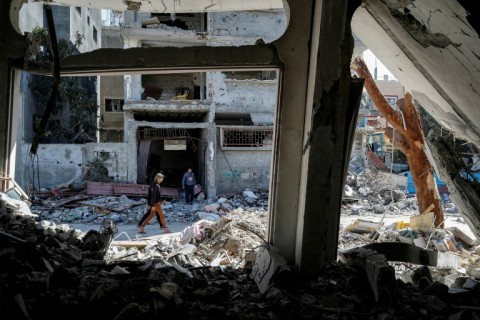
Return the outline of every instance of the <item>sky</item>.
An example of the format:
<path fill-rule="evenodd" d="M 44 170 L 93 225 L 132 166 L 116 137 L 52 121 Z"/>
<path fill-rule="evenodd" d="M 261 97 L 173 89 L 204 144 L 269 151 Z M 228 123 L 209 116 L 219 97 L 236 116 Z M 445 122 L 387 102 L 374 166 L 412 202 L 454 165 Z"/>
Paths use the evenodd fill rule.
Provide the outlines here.
<path fill-rule="evenodd" d="M 363 58 L 367 65 L 372 75 L 374 75 L 375 63 L 377 66 L 377 80 L 382 80 L 384 77 L 384 75 L 388 75 L 390 80 L 396 79 L 392 73 L 383 65 L 379 59 L 376 59 L 375 55 L 370 50 L 366 50 L 363 54 Z"/>

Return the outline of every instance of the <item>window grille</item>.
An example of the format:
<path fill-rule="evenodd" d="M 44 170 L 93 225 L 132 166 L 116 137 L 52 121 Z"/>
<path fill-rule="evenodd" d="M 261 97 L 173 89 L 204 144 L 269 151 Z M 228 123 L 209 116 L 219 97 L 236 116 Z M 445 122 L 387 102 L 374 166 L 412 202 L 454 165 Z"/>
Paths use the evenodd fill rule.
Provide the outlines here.
<path fill-rule="evenodd" d="M 273 141 L 273 129 L 271 128 L 221 128 L 221 144 L 223 148 L 266 148 L 271 149 Z"/>

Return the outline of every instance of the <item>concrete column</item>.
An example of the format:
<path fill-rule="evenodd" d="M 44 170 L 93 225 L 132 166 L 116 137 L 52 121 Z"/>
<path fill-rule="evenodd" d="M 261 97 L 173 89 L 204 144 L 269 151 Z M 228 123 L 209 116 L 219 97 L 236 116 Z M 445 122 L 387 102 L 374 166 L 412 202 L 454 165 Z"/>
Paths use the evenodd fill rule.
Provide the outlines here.
<path fill-rule="evenodd" d="M 141 74 L 133 74 L 129 75 L 124 75 L 124 98 L 125 102 L 128 101 L 137 101 L 141 100 L 142 87 L 141 82 Z M 140 47 L 141 43 L 138 39 L 125 38 L 124 43 L 124 49 Z"/>
<path fill-rule="evenodd" d="M 279 91 L 275 131 L 275 145 L 273 149 L 270 194 L 271 217 L 269 221 L 269 241 L 278 247 L 281 253 L 290 264 L 295 263 L 295 254 L 296 232 L 301 167 L 303 138 L 303 130 L 305 118 L 305 107 L 308 70 L 309 47 L 312 12 L 314 8 L 314 0 L 295 0 L 285 5 L 288 21 L 288 28 L 282 37 L 273 43 L 277 50 L 278 54 L 284 65 L 279 82 Z"/>
<path fill-rule="evenodd" d="M 280 57 L 285 65 L 280 83 L 279 106 L 277 115 L 276 136 L 272 174 L 271 202 L 272 212 L 269 233 L 269 240 L 278 247 L 288 262 L 295 263 L 302 273 L 307 276 L 315 274 L 323 264 L 336 258 L 339 219 L 345 169 L 349 158 L 355 120 L 355 104 L 350 97 L 350 61 L 353 48 L 353 40 L 349 32 L 349 26 L 351 15 L 360 2 L 326 0 L 310 1 L 289 1 L 289 25 L 284 35 L 274 44 Z"/>
<path fill-rule="evenodd" d="M 130 183 L 137 183 L 137 145 L 136 138 L 138 127 L 135 123 L 132 112 L 126 112 L 125 117 L 124 142 L 128 145 L 126 145 L 127 153 L 127 181 Z M 126 116 L 128 115 L 132 115 L 132 119 Z"/>
<path fill-rule="evenodd" d="M 205 176 L 206 189 L 207 197 L 210 198 L 216 195 L 216 161 L 217 139 L 217 131 L 216 127 L 214 123 L 211 122 L 207 124 L 206 133 L 207 149 L 205 155 L 205 160 L 206 168 L 205 172 L 206 178 Z"/>
<path fill-rule="evenodd" d="M 312 49 L 310 57 L 310 67 L 306 109 L 306 117 L 301 177 L 296 246 L 296 264 L 304 276 L 314 276 L 327 262 L 336 260 L 340 211 L 344 182 L 352 144 L 359 103 L 364 81 L 357 79 L 352 81 L 350 73 L 350 63 L 354 44 L 350 29 L 350 21 L 355 9 L 360 5 L 361 1 L 335 0 L 323 0 L 316 3 L 314 22 L 312 32 Z"/>
<path fill-rule="evenodd" d="M 127 101 L 137 101 L 141 100 L 142 87 L 141 84 L 141 75 L 139 74 L 136 74 L 132 75 L 124 75 L 124 100 Z"/>

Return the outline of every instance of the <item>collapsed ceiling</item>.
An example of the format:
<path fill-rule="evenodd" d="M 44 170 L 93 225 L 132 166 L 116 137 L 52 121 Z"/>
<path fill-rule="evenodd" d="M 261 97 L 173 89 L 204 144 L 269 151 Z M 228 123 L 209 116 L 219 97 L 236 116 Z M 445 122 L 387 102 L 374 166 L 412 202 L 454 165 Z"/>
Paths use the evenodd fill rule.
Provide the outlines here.
<path fill-rule="evenodd" d="M 365 44 L 385 65 L 425 109 L 443 126 L 459 137 L 480 146 L 480 109 L 478 105 L 480 98 L 480 50 L 478 5 L 473 2 L 441 0 L 437 1 L 425 0 L 405 1 L 379 0 L 365 0 L 362 7 L 357 10 L 352 21 L 352 29 Z"/>

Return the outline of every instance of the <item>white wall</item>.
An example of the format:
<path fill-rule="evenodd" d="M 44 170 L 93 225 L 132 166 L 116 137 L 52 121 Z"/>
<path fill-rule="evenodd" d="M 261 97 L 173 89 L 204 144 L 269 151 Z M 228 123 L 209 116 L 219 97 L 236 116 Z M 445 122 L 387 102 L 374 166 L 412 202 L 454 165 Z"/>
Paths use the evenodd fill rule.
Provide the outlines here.
<path fill-rule="evenodd" d="M 73 144 L 40 144 L 38 148 L 38 166 L 37 159 L 30 156 L 30 143 L 25 143 L 21 145 L 21 154 L 17 162 L 15 174 L 15 179 L 25 190 L 29 190 L 35 178 L 35 187 L 38 187 L 38 175 L 41 188 L 51 188 L 73 180 L 81 180 L 86 169 L 87 163 L 92 160 L 102 152 L 109 155 L 104 164 L 108 171 L 114 182 L 127 182 L 127 145 L 122 143 L 101 143 Z"/>
<path fill-rule="evenodd" d="M 218 149 L 216 159 L 216 184 L 218 193 L 223 193 L 239 191 L 248 188 L 253 188 L 268 189 L 270 180 L 271 160 L 272 150 L 252 150 L 248 151 L 244 150 L 234 151 L 230 151 Z"/>
<path fill-rule="evenodd" d="M 79 49 L 81 53 L 82 52 L 88 52 L 97 49 L 101 47 L 102 38 L 101 21 L 101 10 L 97 9 L 91 9 L 83 7 L 80 9 L 81 13 L 79 14 L 75 7 L 70 7 L 70 40 L 75 44 L 75 35 L 77 31 L 85 36 L 85 39 Z M 94 27 L 97 31 L 97 35 L 96 40 L 94 40 Z M 87 23 L 89 19 L 90 23 Z"/>
<path fill-rule="evenodd" d="M 286 16 L 285 12 L 278 10 L 271 11 L 229 12 L 217 12 L 208 14 L 208 34 L 207 38 L 209 46 L 230 46 L 251 45 L 255 44 L 256 40 L 261 38 L 266 43 L 270 43 L 279 38 L 286 31 Z"/>
<path fill-rule="evenodd" d="M 108 171 L 108 175 L 113 178 L 113 181 L 118 182 L 127 182 L 127 175 L 128 171 L 127 164 L 127 145 L 124 143 L 86 143 L 85 146 L 85 155 L 84 162 L 85 164 L 97 157 L 102 153 L 106 156 L 108 153 L 108 158 L 104 160 L 104 164 Z"/>
<path fill-rule="evenodd" d="M 240 108 L 243 112 L 254 111 L 268 111 L 272 112 L 275 110 L 277 94 L 277 80 L 257 80 L 253 79 L 245 80 L 226 79 L 226 75 L 221 72 L 209 72 L 207 75 L 207 93 L 210 99 L 219 107 L 224 106 L 231 111 L 239 111 Z"/>
<path fill-rule="evenodd" d="M 35 26 L 43 27 L 43 3 L 39 2 L 30 2 L 23 5 L 20 11 L 19 18 L 19 27 L 22 32 L 31 32 Z"/>
<path fill-rule="evenodd" d="M 83 145 L 69 144 L 40 144 L 37 153 L 37 157 L 31 157 L 29 152 L 31 145 L 30 143 L 25 143 L 21 145 L 22 152 L 21 156 L 17 161 L 15 179 L 25 190 L 29 190 L 35 178 L 35 187 L 37 188 L 39 179 L 41 188 L 50 188 L 69 181 L 81 178 L 83 167 Z"/>

